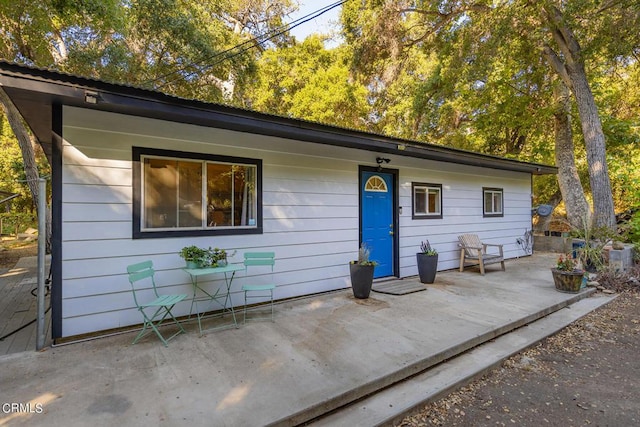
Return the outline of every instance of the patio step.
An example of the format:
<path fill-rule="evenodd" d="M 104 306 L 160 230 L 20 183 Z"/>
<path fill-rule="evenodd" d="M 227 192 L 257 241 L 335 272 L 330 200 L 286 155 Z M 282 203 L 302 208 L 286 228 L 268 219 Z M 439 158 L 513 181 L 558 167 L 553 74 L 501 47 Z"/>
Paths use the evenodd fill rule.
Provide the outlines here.
<path fill-rule="evenodd" d="M 506 359 L 536 344 L 545 338 L 554 334 L 595 309 L 613 300 L 613 297 L 603 296 L 588 298 L 595 290 L 582 292 L 562 307 L 551 313 L 541 313 L 538 318 L 523 326 L 518 326 L 513 330 L 494 339 L 489 339 L 467 351 L 458 352 L 445 361 L 395 384 L 389 387 L 382 389 L 354 402 L 345 402 L 345 405 L 323 416 L 317 418 L 308 424 L 316 427 L 325 426 L 344 426 L 363 425 L 372 426 L 393 425 L 425 404 L 439 399 L 499 366 Z"/>

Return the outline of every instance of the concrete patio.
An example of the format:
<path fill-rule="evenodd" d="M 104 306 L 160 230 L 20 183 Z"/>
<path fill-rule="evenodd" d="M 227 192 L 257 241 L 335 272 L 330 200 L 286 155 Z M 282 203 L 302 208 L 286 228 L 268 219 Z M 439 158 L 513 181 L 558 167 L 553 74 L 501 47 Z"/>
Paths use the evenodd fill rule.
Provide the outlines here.
<path fill-rule="evenodd" d="M 0 356 L 7 354 L 26 351 L 35 349 L 37 337 L 36 331 L 37 291 L 37 257 L 22 257 L 14 267 L 0 272 L 0 339 Z M 45 323 L 46 327 L 46 341 L 50 346 L 50 311 L 47 310 Z M 45 307 L 49 308 L 49 294 L 45 298 Z M 49 260 L 45 271 L 48 272 Z"/>
<path fill-rule="evenodd" d="M 368 420 L 359 425 L 374 425 L 383 422 L 366 415 L 360 407 L 341 418 L 341 412 L 332 415 L 331 422 L 315 418 L 422 372 L 434 372 L 456 361 L 456 356 L 504 334 L 508 337 L 526 330 L 522 327 L 555 312 L 563 314 L 562 326 L 609 300 L 610 296 L 593 296 L 581 309 L 561 310 L 591 295 L 592 290 L 571 294 L 556 292 L 549 269 L 554 263 L 556 254 L 541 253 L 533 256 L 508 261 L 505 272 L 490 267 L 484 277 L 474 270 L 439 272 L 435 282 L 424 291 L 401 296 L 373 293 L 368 300 L 354 300 L 350 289 L 276 304 L 276 322 L 249 323 L 239 328 L 217 331 L 198 337 L 196 323 L 187 324 L 187 334 L 180 335 L 165 348 L 154 335 L 149 335 L 135 345 L 131 345 L 135 332 L 50 348 L 42 352 L 31 351 L 0 356 L 0 403 L 23 404 L 22 411 L 0 412 L 0 425 L 58 426 L 167 425 L 237 426 L 296 425 L 312 420 L 329 425 L 354 425 L 352 420 Z M 512 353 L 557 330 L 557 326 L 541 328 L 540 338 L 505 341 L 506 351 Z M 435 395 L 446 387 L 425 381 L 412 387 Z M 466 364 L 496 362 L 486 355 Z M 402 408 L 395 409 L 387 418 L 401 415 Z"/>

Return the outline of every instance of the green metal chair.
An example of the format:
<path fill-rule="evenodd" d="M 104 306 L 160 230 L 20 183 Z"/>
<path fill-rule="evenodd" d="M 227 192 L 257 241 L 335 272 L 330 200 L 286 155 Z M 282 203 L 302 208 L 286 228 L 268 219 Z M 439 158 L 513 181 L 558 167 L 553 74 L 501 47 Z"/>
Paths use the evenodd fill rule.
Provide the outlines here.
<path fill-rule="evenodd" d="M 270 302 L 271 313 L 270 320 L 274 322 L 273 292 L 277 285 L 269 283 L 270 284 L 246 284 L 242 286 L 242 290 L 244 293 L 244 310 L 243 323 L 246 323 L 247 319 L 247 313 L 248 299 L 254 298 L 259 299 L 269 298 Z M 272 273 L 275 263 L 275 252 L 248 252 L 244 254 L 244 259 L 245 271 L 247 271 L 248 267 L 266 267 L 270 266 Z M 261 317 L 255 317 L 248 320 L 264 320 L 267 318 Z"/>
<path fill-rule="evenodd" d="M 143 328 L 135 338 L 133 344 L 149 332 L 154 331 L 166 348 L 168 345 L 168 341 L 181 333 L 186 332 L 182 326 L 174 316 L 171 311 L 176 304 L 187 298 L 187 294 L 159 295 L 155 284 L 153 264 L 151 260 L 127 266 L 127 270 L 129 277 L 129 281 L 132 287 L 135 304 L 142 315 L 144 320 Z M 150 280 L 155 298 L 153 301 L 143 303 L 139 302 L 136 289 L 134 284 L 145 279 Z M 180 328 L 176 333 L 165 339 L 158 329 L 168 316 Z"/>

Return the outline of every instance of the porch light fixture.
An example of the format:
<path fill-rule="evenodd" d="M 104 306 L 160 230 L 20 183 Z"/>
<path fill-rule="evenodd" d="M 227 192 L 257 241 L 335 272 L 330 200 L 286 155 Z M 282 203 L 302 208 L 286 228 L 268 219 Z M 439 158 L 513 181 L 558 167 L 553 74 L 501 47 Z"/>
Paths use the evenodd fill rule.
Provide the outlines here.
<path fill-rule="evenodd" d="M 97 104 L 100 98 L 99 94 L 97 92 L 87 91 L 85 93 L 85 102 L 91 104 Z"/>
<path fill-rule="evenodd" d="M 378 171 L 381 171 L 382 169 L 382 165 L 383 163 L 387 163 L 387 164 L 391 161 L 388 158 L 376 157 L 376 161 L 378 165 Z"/>
<path fill-rule="evenodd" d="M 389 163 L 391 159 L 379 157 L 376 157 L 376 161 L 378 165 L 381 165 L 383 163 Z"/>

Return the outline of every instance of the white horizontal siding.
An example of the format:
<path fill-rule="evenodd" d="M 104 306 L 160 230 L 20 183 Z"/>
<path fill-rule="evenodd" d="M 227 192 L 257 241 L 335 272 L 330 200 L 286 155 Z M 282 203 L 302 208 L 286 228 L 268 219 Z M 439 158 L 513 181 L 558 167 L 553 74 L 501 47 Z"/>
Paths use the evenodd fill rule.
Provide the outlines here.
<path fill-rule="evenodd" d="M 131 202 L 127 203 L 111 203 L 107 204 L 101 203 L 80 203 L 68 202 L 62 205 L 62 214 L 65 219 L 66 223 L 81 222 L 92 222 L 94 221 L 107 223 L 110 222 L 127 222 L 131 223 L 132 213 L 132 206 Z"/>
<path fill-rule="evenodd" d="M 66 334 L 75 335 L 87 332 L 87 326 L 73 320 L 85 316 L 91 325 L 97 315 L 115 322 L 115 324 L 101 329 L 125 326 L 140 323 L 139 315 L 135 310 L 131 289 L 125 274 L 66 279 L 63 291 L 63 309 L 65 313 L 73 313 L 65 321 Z M 256 274 L 253 270 L 237 272 L 232 287 L 232 300 L 235 305 L 241 305 L 243 296 L 239 289 L 245 283 L 261 283 L 265 278 L 273 276 L 278 283 L 275 298 L 285 298 L 347 287 L 348 268 L 344 262 L 345 254 L 334 253 L 326 256 L 311 256 L 304 258 L 278 259 L 273 274 L 269 271 L 262 271 Z M 160 292 L 193 294 L 189 276 L 180 268 L 170 270 L 158 270 L 156 274 L 157 282 Z M 222 276 L 211 276 L 209 281 L 207 277 L 200 278 L 199 285 L 211 291 L 225 286 Z M 189 315 L 190 299 L 177 305 L 174 310 L 174 315 Z M 95 273 L 96 264 L 84 261 L 81 270 L 84 274 Z M 138 294 L 139 298 L 151 298 L 150 289 L 143 288 Z M 120 261 L 124 266 L 133 260 L 124 258 Z M 118 260 L 113 260 L 113 266 L 118 265 Z M 217 308 L 213 303 L 212 308 Z"/>
<path fill-rule="evenodd" d="M 483 242 L 504 245 L 505 258 L 513 258 L 522 255 L 516 242 L 517 238 L 522 237 L 525 231 L 531 228 L 531 203 L 530 176 L 526 174 L 501 171 L 485 171 L 475 168 L 471 168 L 453 173 L 446 169 L 440 170 L 428 170 L 409 168 L 401 170 L 400 205 L 404 207 L 400 220 L 400 274 L 404 277 L 418 274 L 415 255 L 419 250 L 421 242 L 428 239 L 431 244 L 439 253 L 438 268 L 441 270 L 458 268 L 459 262 L 458 235 L 468 233 L 478 234 Z M 411 182 L 423 182 L 442 185 L 442 219 L 412 219 L 412 197 Z M 503 217 L 483 217 L 483 187 L 503 188 Z"/>
<path fill-rule="evenodd" d="M 75 130 L 68 127 L 64 127 L 63 154 L 64 167 L 76 165 L 86 168 L 92 167 L 96 168 L 131 169 L 131 152 L 124 150 L 113 150 L 108 157 L 96 157 L 88 155 L 83 145 L 91 142 L 81 136 L 87 131 L 85 130 Z M 73 170 L 64 170 L 62 176 L 68 176 L 73 174 Z M 109 141 L 101 141 L 106 145 Z M 102 138 L 104 139 L 104 133 L 101 131 Z"/>
<path fill-rule="evenodd" d="M 351 217 L 358 212 L 356 206 L 342 206 L 329 202 L 325 205 L 305 206 L 295 206 L 283 204 L 281 205 L 263 205 L 263 214 L 266 219 L 306 218 L 347 218 Z"/>
<path fill-rule="evenodd" d="M 113 186 L 89 184 L 85 185 L 79 184 L 65 184 L 65 203 L 98 203 L 107 205 L 113 203 L 131 203 L 132 197 L 132 193 L 131 182 L 124 185 Z"/>
<path fill-rule="evenodd" d="M 99 312 L 94 314 L 81 316 L 65 316 L 63 320 L 63 336 L 70 337 L 87 333 L 93 331 L 101 331 L 116 328 L 124 327 L 140 323 L 140 313 L 136 310 L 121 310 L 109 312 Z M 68 307 L 65 301 L 63 301 L 62 308 L 63 312 L 70 312 L 72 307 Z"/>
<path fill-rule="evenodd" d="M 353 207 L 355 199 L 357 202 L 357 197 L 354 198 L 354 194 L 336 193 L 335 191 L 322 193 L 309 189 L 307 193 L 295 192 L 289 190 L 285 192 L 279 191 L 263 191 L 263 204 L 267 206 L 290 206 L 294 207 L 307 206 L 319 206 L 340 207 L 349 206 Z"/>
<path fill-rule="evenodd" d="M 132 227 L 131 220 L 118 222 L 112 221 L 107 222 L 103 221 L 89 221 L 85 220 L 77 222 L 65 221 L 62 233 L 63 242 L 81 240 L 99 242 L 104 240 L 117 239 L 127 239 L 131 237 L 132 231 Z"/>
<path fill-rule="evenodd" d="M 62 218 L 63 336 L 70 336 L 140 323 L 139 313 L 134 309 L 130 286 L 125 273 L 127 265 L 147 259 L 153 260 L 157 273 L 157 284 L 168 292 L 191 293 L 191 285 L 178 252 L 184 245 L 219 247 L 238 252 L 230 262 L 241 262 L 244 251 L 275 250 L 277 259 L 272 278 L 278 285 L 276 298 L 286 298 L 343 288 L 350 286 L 348 262 L 357 256 L 359 234 L 358 165 L 375 165 L 376 154 L 347 149 L 240 133 L 76 109 L 65 107 Z M 263 235 L 250 235 L 132 240 L 132 145 L 261 159 L 263 163 Z M 415 256 L 421 241 L 428 238 L 440 253 L 440 269 L 458 267 L 457 234 L 476 233 L 489 243 L 504 243 L 507 257 L 519 255 L 515 242 L 530 226 L 530 179 L 528 174 L 485 170 L 478 168 L 391 156 L 390 166 L 399 170 L 399 200 L 403 210 L 399 223 L 400 276 L 416 275 Z M 412 220 L 411 182 L 439 183 L 443 186 L 443 220 Z M 482 186 L 503 188 L 505 216 L 501 218 L 482 218 Z M 234 282 L 232 302 L 241 304 L 240 286 L 247 281 L 259 279 L 251 272 L 239 271 Z M 189 303 L 181 303 L 176 309 L 177 315 L 187 314 Z M 222 285 L 219 277 L 203 284 L 212 287 Z M 113 123 L 118 123 L 117 131 L 112 131 Z"/>
<path fill-rule="evenodd" d="M 276 249 L 278 267 L 277 271 L 302 271 L 313 268 L 317 268 L 334 264 L 337 256 L 346 264 L 345 258 L 352 259 L 353 251 L 348 249 L 350 241 L 338 245 L 334 243 L 323 245 L 326 252 L 322 253 L 318 250 L 314 253 L 303 254 L 302 247 L 292 247 L 287 248 L 291 256 L 285 257 L 286 251 Z M 142 261 L 152 256 L 146 255 L 111 257 L 107 263 L 103 258 L 77 259 L 65 262 L 65 269 L 63 273 L 63 279 L 67 280 L 86 279 L 91 279 L 99 277 L 118 276 L 125 273 L 127 265 Z M 155 253 L 152 257 L 156 271 L 161 272 L 167 277 L 169 271 L 179 271 L 178 275 L 184 275 L 181 269 L 185 266 L 183 261 L 175 251 L 169 253 Z M 177 276 L 163 278 L 164 283 L 168 285 L 176 283 Z M 233 263 L 241 263 L 243 250 L 229 261 Z M 104 291 L 106 293 L 111 292 L 111 288 L 107 287 Z M 249 247 L 250 251 L 255 249 Z M 85 283 L 84 286 L 91 286 Z"/>
<path fill-rule="evenodd" d="M 350 230 L 357 229 L 359 225 L 359 220 L 356 215 L 355 217 L 314 218 L 273 218 L 264 220 L 264 229 L 271 233 L 278 232 L 293 232 L 293 233 L 305 231 L 321 231 L 329 229 L 338 230 Z"/>

